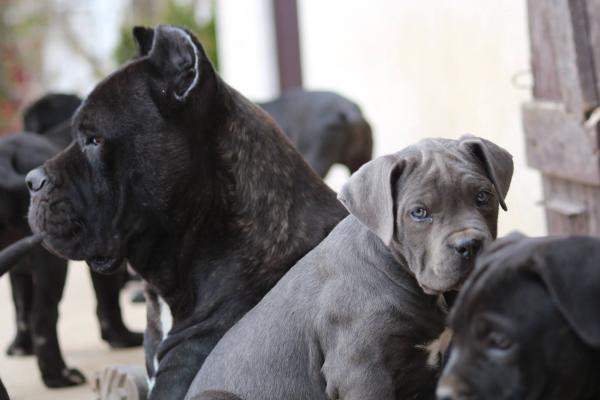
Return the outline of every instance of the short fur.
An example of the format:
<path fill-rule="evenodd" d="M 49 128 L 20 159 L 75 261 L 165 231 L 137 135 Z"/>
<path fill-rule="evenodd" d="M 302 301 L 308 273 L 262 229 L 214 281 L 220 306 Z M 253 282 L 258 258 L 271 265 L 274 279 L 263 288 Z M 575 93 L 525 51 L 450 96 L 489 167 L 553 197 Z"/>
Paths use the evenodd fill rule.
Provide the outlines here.
<path fill-rule="evenodd" d="M 585 400 L 599 399 L 600 385 L 597 374 L 600 367 L 600 325 L 598 317 L 600 306 L 600 240 L 596 238 L 578 237 L 527 238 L 519 234 L 513 234 L 496 242 L 480 257 L 475 271 L 458 297 L 450 317 L 450 325 L 454 332 L 453 347 L 438 388 L 438 400 L 478 399 Z"/>
<path fill-rule="evenodd" d="M 345 165 L 352 174 L 361 166 L 372 159 L 373 140 L 371 128 L 357 104 L 342 96 L 332 92 L 318 91 L 309 91 L 301 89 L 293 89 L 285 92 L 279 97 L 271 101 L 259 104 L 264 109 L 273 117 L 310 165 L 321 177 L 325 177 L 331 167 L 335 164 Z"/>
<path fill-rule="evenodd" d="M 366 164 L 349 179 L 339 196 L 351 214 L 336 227 L 327 238 L 293 267 L 256 307 L 234 326 L 217 345 L 196 377 L 186 399 L 190 399 L 206 390 L 225 390 L 248 400 L 286 399 L 291 400 L 343 399 L 347 400 L 416 399 L 433 399 L 441 356 L 428 354 L 427 349 L 443 332 L 446 313 L 439 296 L 459 287 L 472 268 L 474 254 L 466 257 L 454 247 L 466 239 L 488 243 L 495 237 L 499 202 L 507 192 L 492 194 L 497 183 L 508 190 L 513 162 L 507 152 L 492 143 L 474 137 L 466 137 L 458 141 L 439 139 L 425 140 L 398 153 L 378 158 Z M 501 159 L 499 163 L 489 164 L 470 150 L 468 143 L 476 142 Z M 415 221 L 410 214 L 416 205 L 430 209 L 430 219 Z M 476 204 L 476 197 L 481 190 L 491 195 L 487 204 Z M 498 173 L 505 171 L 502 182 L 496 182 L 486 170 L 486 166 Z"/>
<path fill-rule="evenodd" d="M 151 291 L 145 347 L 147 368 L 152 382 L 151 399 L 182 399 L 194 376 L 213 347 L 226 331 L 263 296 L 296 261 L 325 237 L 346 213 L 332 192 L 309 167 L 268 115 L 229 86 L 217 75 L 196 38 L 187 30 L 171 26 L 160 26 L 154 29 L 140 27 L 133 29 L 141 55 L 99 83 L 88 97 L 74 118 L 75 143 L 28 177 L 37 183 L 43 178 L 49 181 L 33 194 L 28 220 L 34 231 L 43 233 L 45 245 L 66 257 L 86 260 L 95 271 L 110 272 L 125 259 L 148 283 Z M 170 332 L 162 332 L 159 301 L 165 301 L 173 318 Z"/>

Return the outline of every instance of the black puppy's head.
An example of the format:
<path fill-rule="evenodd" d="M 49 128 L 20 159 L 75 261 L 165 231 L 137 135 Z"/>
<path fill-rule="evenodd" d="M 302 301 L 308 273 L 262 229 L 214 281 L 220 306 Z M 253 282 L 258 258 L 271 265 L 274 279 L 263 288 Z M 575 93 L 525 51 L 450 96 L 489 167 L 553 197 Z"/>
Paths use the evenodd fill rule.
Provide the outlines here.
<path fill-rule="evenodd" d="M 600 362 L 600 317 L 600 240 L 586 237 L 529 239 L 517 233 L 495 242 L 479 259 L 477 268 L 460 293 L 450 316 L 450 326 L 454 332 L 453 346 L 437 390 L 438 399 L 449 400 L 474 399 L 528 399 L 559 400 L 597 398 L 599 386 L 595 375 Z"/>
<path fill-rule="evenodd" d="M 426 139 L 395 154 L 378 158 L 362 166 L 349 180 L 340 193 L 339 198 L 352 214 L 383 241 L 392 251 L 401 264 L 406 264 L 424 291 L 429 294 L 438 294 L 459 288 L 473 267 L 475 258 L 482 247 L 496 237 L 499 204 L 505 208 L 504 200 L 510 184 L 513 170 L 512 157 L 507 151 L 489 141 L 471 136 L 465 136 L 458 140 L 438 139 Z"/>
<path fill-rule="evenodd" d="M 45 138 L 35 134 L 22 132 L 0 139 L 0 226 L 5 225 L 22 224 L 26 211 L 26 206 L 28 199 L 27 189 L 25 183 L 25 177 L 28 171 L 40 165 L 60 150 Z"/>
<path fill-rule="evenodd" d="M 81 100 L 77 95 L 52 93 L 43 96 L 30 105 L 24 110 L 23 119 L 24 129 L 30 132 L 45 133 L 60 124 L 70 119 L 81 104 Z"/>
<path fill-rule="evenodd" d="M 221 114 L 216 108 L 220 81 L 200 44 L 189 31 L 173 26 L 160 26 L 155 29 L 136 27 L 133 32 L 140 51 L 139 55 L 96 86 L 73 117 L 74 142 L 61 153 L 28 175 L 27 180 L 32 195 L 28 221 L 34 232 L 42 233 L 45 247 L 69 259 L 84 259 L 97 272 L 110 272 L 116 269 L 126 257 L 128 242 L 148 228 L 142 222 L 153 221 L 175 231 L 189 220 L 189 208 L 180 205 L 192 203 L 198 209 L 200 201 L 210 202 L 210 182 L 206 177 L 212 161 L 208 155 L 212 140 L 212 129 Z"/>

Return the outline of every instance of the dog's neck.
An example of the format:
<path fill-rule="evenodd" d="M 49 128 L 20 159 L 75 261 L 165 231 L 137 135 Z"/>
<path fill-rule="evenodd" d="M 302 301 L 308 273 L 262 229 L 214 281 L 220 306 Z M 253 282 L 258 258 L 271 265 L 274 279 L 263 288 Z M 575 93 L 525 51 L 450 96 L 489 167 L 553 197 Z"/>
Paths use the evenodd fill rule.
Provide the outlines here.
<path fill-rule="evenodd" d="M 203 200 L 187 205 L 194 212 L 184 217 L 182 228 L 172 232 L 158 226 L 147 230 L 130 250 L 128 256 L 131 264 L 169 305 L 176 320 L 181 315 L 187 315 L 195 303 L 205 301 L 205 294 L 215 292 L 210 286 L 221 286 L 219 279 L 228 280 L 225 285 L 235 286 L 237 292 L 244 291 L 260 297 L 248 301 L 255 302 L 286 272 L 289 267 L 318 242 L 346 213 L 336 199 L 334 194 L 309 167 L 270 118 L 260 109 L 225 85 L 224 106 L 227 117 L 214 133 L 214 147 L 210 152 L 212 173 L 207 176 L 211 182 L 198 182 L 206 190 L 190 188 L 190 192 L 201 194 Z M 215 293 L 220 297 L 232 293 Z"/>

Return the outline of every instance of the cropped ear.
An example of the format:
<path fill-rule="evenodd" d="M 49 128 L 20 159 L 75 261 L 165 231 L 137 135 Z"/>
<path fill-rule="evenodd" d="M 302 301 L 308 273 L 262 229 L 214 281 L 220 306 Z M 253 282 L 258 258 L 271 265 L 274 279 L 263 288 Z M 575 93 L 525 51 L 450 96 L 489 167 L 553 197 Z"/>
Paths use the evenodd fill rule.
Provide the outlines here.
<path fill-rule="evenodd" d="M 147 56 L 152 48 L 154 37 L 154 29 L 140 26 L 133 27 L 132 33 L 139 52 L 139 56 Z"/>
<path fill-rule="evenodd" d="M 383 241 L 386 246 L 390 245 L 394 232 L 395 221 L 394 208 L 394 186 L 401 170 L 402 161 L 393 155 L 387 155 L 375 159 L 365 164 L 350 177 L 339 193 L 338 198 L 351 214 Z"/>
<path fill-rule="evenodd" d="M 470 135 L 465 135 L 459 139 L 461 147 L 474 156 L 482 163 L 488 177 L 492 182 L 496 190 L 500 205 L 506 212 L 507 208 L 504 200 L 508 192 L 513 173 L 514 167 L 511 154 L 499 146 L 487 140 Z"/>
<path fill-rule="evenodd" d="M 574 236 L 549 241 L 533 257 L 533 262 L 529 267 L 539 276 L 550 293 L 554 303 L 577 335 L 589 346 L 600 349 L 600 240 L 590 237 Z"/>
<path fill-rule="evenodd" d="M 201 59 L 204 53 L 200 46 L 191 33 L 180 27 L 161 25 L 153 30 L 154 41 L 148 55 L 149 59 L 161 77 L 164 84 L 162 89 L 163 93 L 181 103 L 185 102 L 194 88 L 198 86 L 201 73 L 200 69 L 202 64 Z M 139 42 L 145 44 L 139 48 L 146 48 L 148 32 L 140 35 L 146 38 Z"/>

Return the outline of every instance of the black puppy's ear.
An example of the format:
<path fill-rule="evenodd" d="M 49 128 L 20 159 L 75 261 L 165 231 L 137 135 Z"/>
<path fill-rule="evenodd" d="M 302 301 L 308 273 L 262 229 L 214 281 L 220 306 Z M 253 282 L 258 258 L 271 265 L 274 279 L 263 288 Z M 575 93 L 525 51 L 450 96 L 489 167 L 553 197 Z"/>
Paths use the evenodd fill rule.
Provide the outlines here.
<path fill-rule="evenodd" d="M 350 177 L 339 193 L 338 198 L 351 214 L 383 241 L 386 246 L 390 245 L 394 232 L 395 221 L 394 214 L 394 186 L 400 172 L 402 162 L 395 155 L 387 155 L 371 161 L 364 165 Z"/>
<path fill-rule="evenodd" d="M 482 163 L 489 178 L 492 182 L 496 190 L 499 200 L 499 205 L 507 212 L 507 208 L 504 200 L 508 192 L 513 173 L 514 166 L 511 154 L 499 146 L 487 140 L 470 135 L 465 135 L 459 139 L 460 145 L 482 162 Z"/>
<path fill-rule="evenodd" d="M 591 347 L 600 348 L 600 240 L 590 237 L 575 236 L 549 241 L 533 255 L 533 262 L 529 267 L 539 276 L 550 293 L 555 304 L 563 316 L 582 341 Z"/>
<path fill-rule="evenodd" d="M 138 49 L 139 56 L 147 56 L 152 48 L 154 37 L 154 29 L 140 26 L 135 26 L 132 31 L 134 39 Z"/>
<path fill-rule="evenodd" d="M 202 60 L 204 53 L 197 41 L 190 32 L 182 28 L 172 26 L 160 25 L 154 31 L 154 39 L 152 47 L 150 51 L 149 58 L 162 78 L 164 85 L 162 89 L 163 94 L 173 98 L 178 102 L 183 103 L 198 85 L 200 79 Z"/>

